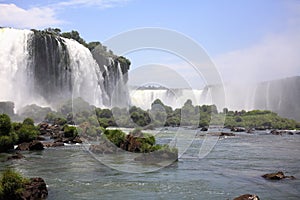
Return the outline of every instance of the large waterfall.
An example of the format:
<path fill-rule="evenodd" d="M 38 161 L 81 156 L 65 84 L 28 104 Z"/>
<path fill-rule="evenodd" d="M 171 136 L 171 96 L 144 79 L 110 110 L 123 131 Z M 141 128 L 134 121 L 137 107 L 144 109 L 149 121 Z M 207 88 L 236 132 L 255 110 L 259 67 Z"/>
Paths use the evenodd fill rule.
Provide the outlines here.
<path fill-rule="evenodd" d="M 134 89 L 131 89 L 130 92 L 131 104 L 135 105 L 144 109 L 148 109 L 151 107 L 151 103 L 157 99 L 159 99 L 165 104 L 174 108 L 179 108 L 183 106 L 185 102 L 189 99 L 192 100 L 193 104 L 196 105 L 207 104 L 211 104 L 212 100 L 211 102 L 210 94 L 204 94 L 203 90 L 195 89 L 175 89 L 155 88 L 138 88 Z"/>
<path fill-rule="evenodd" d="M 91 104 L 98 106 L 110 106 L 112 94 L 114 90 L 118 90 L 119 95 L 128 94 L 126 85 L 127 79 L 126 75 L 129 68 L 122 63 L 122 70 L 117 56 L 113 57 L 98 55 L 102 57 L 103 62 L 98 62 L 97 57 L 97 52 L 92 53 L 85 47 L 74 40 L 60 37 L 59 36 L 38 31 L 19 30 L 8 28 L 0 28 L 0 85 L 1 90 L 0 97 L 0 101 L 13 101 L 17 109 L 25 105 L 34 103 L 43 106 L 50 106 L 54 108 L 63 101 L 76 97 L 81 97 Z M 118 82 L 122 82 L 122 87 L 116 87 Z M 118 99 L 127 99 L 127 97 L 120 97 Z"/>
<path fill-rule="evenodd" d="M 300 77 L 292 77 L 283 79 L 263 82 L 255 84 L 244 85 L 238 84 L 228 84 L 224 86 L 225 96 L 225 106 L 231 110 L 247 110 L 260 109 L 273 111 L 284 117 L 295 119 L 300 121 Z M 211 104 L 212 102 L 211 92 L 212 88 L 216 89 L 220 89 L 220 86 L 211 86 L 201 89 L 203 90 L 181 89 L 153 89 L 149 88 L 133 89 L 130 91 L 130 95 L 132 103 L 145 109 L 149 109 L 153 101 L 158 98 L 162 100 L 162 102 L 174 108 L 183 106 L 184 102 L 189 99 L 191 99 L 194 105 Z M 219 110 L 223 109 L 218 107 Z"/>

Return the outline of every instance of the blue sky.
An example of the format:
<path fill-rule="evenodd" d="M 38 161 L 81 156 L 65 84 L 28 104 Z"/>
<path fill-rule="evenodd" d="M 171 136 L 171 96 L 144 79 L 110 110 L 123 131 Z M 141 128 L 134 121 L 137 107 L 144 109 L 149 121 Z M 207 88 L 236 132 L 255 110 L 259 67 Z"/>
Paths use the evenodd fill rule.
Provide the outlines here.
<path fill-rule="evenodd" d="M 185 1 L 163 0 L 65 0 L 61 1 L 53 0 L 44 1 L 38 0 L 18 0 L 6 1 L 0 0 L 0 26 L 10 26 L 16 28 L 35 28 L 42 29 L 48 27 L 60 27 L 63 31 L 78 30 L 85 41 L 104 41 L 121 32 L 143 27 L 156 27 L 165 28 L 177 31 L 191 38 L 201 45 L 215 63 L 221 75 L 225 82 L 236 81 L 259 81 L 297 75 L 300 75 L 300 60 L 299 56 L 300 44 L 300 1 L 262 0 L 215 0 L 209 1 L 189 0 Z M 197 82 L 193 71 L 181 70 L 185 64 L 175 59 L 169 63 L 170 59 L 164 54 L 160 56 L 156 53 L 147 53 L 140 55 L 127 55 L 133 62 L 133 69 L 145 62 L 142 58 L 150 57 L 149 62 L 154 62 L 166 65 L 170 64 L 190 80 Z"/>

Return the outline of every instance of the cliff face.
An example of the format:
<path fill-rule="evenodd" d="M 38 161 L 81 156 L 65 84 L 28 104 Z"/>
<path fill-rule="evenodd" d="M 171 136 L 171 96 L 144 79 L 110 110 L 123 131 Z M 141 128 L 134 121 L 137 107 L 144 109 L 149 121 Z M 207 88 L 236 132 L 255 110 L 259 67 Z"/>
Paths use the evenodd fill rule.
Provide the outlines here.
<path fill-rule="evenodd" d="M 275 112 L 284 117 L 296 119 L 298 121 L 300 121 L 300 76 L 295 76 L 297 77 L 293 77 L 265 82 L 258 84 L 255 90 L 255 98 L 254 107 L 257 109 L 264 109 L 271 110 Z"/>
<path fill-rule="evenodd" d="M 300 121 L 300 76 L 296 76 L 287 78 L 262 82 L 256 84 L 246 85 L 239 85 L 235 84 L 229 85 L 225 85 L 226 106 L 231 110 L 251 110 L 255 109 L 266 110 L 270 110 L 279 114 L 280 116 L 293 119 Z M 203 90 L 206 91 L 210 91 L 210 87 L 208 87 Z M 217 88 L 220 86 L 211 86 Z"/>
<path fill-rule="evenodd" d="M 112 56 L 105 56 L 103 53 L 101 47 L 92 49 L 92 54 L 94 58 L 98 64 L 104 80 L 103 81 L 104 89 L 107 93 L 109 101 L 104 104 L 111 106 L 124 106 L 128 105 L 129 99 L 129 94 L 127 85 L 128 79 L 128 71 L 130 66 L 130 62 L 126 58 L 122 57 Z"/>
<path fill-rule="evenodd" d="M 94 51 L 93 53 L 87 48 L 74 40 L 61 37 L 57 34 L 45 31 L 29 31 L 6 28 L 2 28 L 0 32 L 0 52 L 3 56 L 0 60 L 0 65 L 4 67 L 0 75 L 0 80 L 11 87 L 7 88 L 1 88 L 1 91 L 5 91 L 0 96 L 0 100 L 11 101 L 15 102 L 17 109 L 24 106 L 32 103 L 54 107 L 62 101 L 77 97 L 81 97 L 91 104 L 98 106 L 106 106 L 115 105 L 114 100 L 120 104 L 124 104 L 128 98 L 128 93 L 126 83 L 128 79 L 127 73 L 130 64 L 125 58 L 117 56 L 102 50 L 101 52 Z"/>
<path fill-rule="evenodd" d="M 73 89 L 72 76 L 72 66 L 70 66 L 70 55 L 64 40 L 62 38 L 58 37 L 48 34 L 43 34 L 40 32 L 35 32 L 29 41 L 29 51 L 30 57 L 29 68 L 26 73 L 30 73 L 29 76 L 33 78 L 34 84 L 34 91 L 39 94 L 49 102 L 51 102 L 71 97 L 71 93 Z"/>

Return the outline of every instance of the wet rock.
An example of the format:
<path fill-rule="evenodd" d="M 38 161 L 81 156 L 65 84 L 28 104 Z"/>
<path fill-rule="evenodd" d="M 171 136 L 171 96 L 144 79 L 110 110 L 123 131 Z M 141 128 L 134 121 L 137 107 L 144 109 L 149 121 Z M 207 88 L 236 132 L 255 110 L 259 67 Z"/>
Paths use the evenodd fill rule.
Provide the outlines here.
<path fill-rule="evenodd" d="M 208 131 L 208 128 L 207 127 L 203 127 L 199 130 L 202 131 Z"/>
<path fill-rule="evenodd" d="M 261 126 L 259 127 L 255 127 L 255 130 L 264 131 L 268 129 L 270 127 Z"/>
<path fill-rule="evenodd" d="M 29 143 L 22 143 L 18 145 L 16 149 L 17 150 L 24 151 L 28 151 L 29 149 Z"/>
<path fill-rule="evenodd" d="M 59 147 L 64 146 L 64 143 L 62 142 L 45 142 L 43 143 L 44 147 L 50 148 L 48 147 Z"/>
<path fill-rule="evenodd" d="M 273 135 L 281 135 L 282 133 L 280 131 L 276 130 L 271 130 L 270 134 L 271 133 Z"/>
<path fill-rule="evenodd" d="M 43 144 L 39 141 L 35 140 L 29 143 L 23 143 L 19 144 L 17 148 L 16 149 L 16 150 L 25 151 L 31 150 L 29 151 L 36 150 L 43 150 L 44 148 Z"/>
<path fill-rule="evenodd" d="M 39 141 L 35 140 L 33 141 L 29 144 L 29 149 L 30 151 L 35 150 L 43 150 L 44 148 L 43 144 Z"/>
<path fill-rule="evenodd" d="M 220 136 L 235 136 L 235 134 L 233 133 L 221 132 Z"/>
<path fill-rule="evenodd" d="M 101 144 L 95 145 L 90 145 L 89 150 L 94 153 L 99 154 L 109 154 L 116 153 L 118 149 L 116 146 L 111 143 L 107 141 L 104 140 L 99 143 Z"/>
<path fill-rule="evenodd" d="M 45 182 L 42 178 L 38 177 L 36 178 L 31 178 L 29 182 L 25 184 L 25 188 L 23 192 L 21 194 L 21 198 L 19 199 L 29 200 L 46 199 L 48 195 L 48 192 L 47 187 Z"/>
<path fill-rule="evenodd" d="M 235 134 L 234 133 L 222 132 L 213 132 L 208 134 L 211 134 L 209 135 L 216 136 L 235 136 Z"/>
<path fill-rule="evenodd" d="M 289 131 L 287 134 L 290 135 L 294 135 L 294 133 Z"/>
<path fill-rule="evenodd" d="M 256 129 L 255 129 L 250 128 L 246 130 L 246 133 L 252 134 Z"/>
<path fill-rule="evenodd" d="M 80 137 L 78 136 L 76 136 L 76 137 L 72 139 L 72 143 L 82 143 L 82 141 Z"/>
<path fill-rule="evenodd" d="M 247 130 L 245 128 L 239 127 L 235 127 L 231 128 L 231 131 L 234 132 L 244 132 Z"/>
<path fill-rule="evenodd" d="M 256 195 L 249 194 L 246 194 L 242 195 L 233 199 L 234 200 L 260 200 L 258 196 Z"/>
<path fill-rule="evenodd" d="M 40 141 L 42 141 L 46 140 L 46 138 L 42 136 L 37 136 L 37 138 L 36 139 Z"/>
<path fill-rule="evenodd" d="M 167 162 L 173 162 L 178 161 L 178 152 L 176 151 L 173 152 L 169 150 L 159 150 L 149 153 L 143 153 L 135 158 L 133 159 L 136 161 L 138 161 L 148 163 L 152 163 L 164 161 L 163 162 L 169 161 Z"/>
<path fill-rule="evenodd" d="M 279 180 L 287 178 L 294 179 L 296 178 L 293 176 L 285 176 L 283 172 L 281 171 L 279 171 L 275 173 L 266 174 L 262 175 L 263 178 L 271 180 Z"/>
<path fill-rule="evenodd" d="M 285 134 L 290 135 L 294 135 L 294 133 L 290 131 L 280 130 L 271 130 L 270 134 L 271 133 L 273 135 L 281 135 Z"/>
<path fill-rule="evenodd" d="M 25 157 L 21 154 L 22 153 L 17 152 L 16 153 L 8 157 L 7 156 L 7 160 L 21 159 Z"/>

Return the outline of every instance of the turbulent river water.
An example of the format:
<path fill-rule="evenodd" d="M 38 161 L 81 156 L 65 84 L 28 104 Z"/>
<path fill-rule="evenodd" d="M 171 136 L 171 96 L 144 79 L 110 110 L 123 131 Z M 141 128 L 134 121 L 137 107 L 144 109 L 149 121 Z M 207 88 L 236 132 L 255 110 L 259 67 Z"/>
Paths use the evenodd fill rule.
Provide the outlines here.
<path fill-rule="evenodd" d="M 44 178 L 48 186 L 49 200 L 77 199 L 174 199 L 231 199 L 245 193 L 257 194 L 262 199 L 300 199 L 300 157 L 300 135 L 288 135 L 278 136 L 266 134 L 262 132 L 257 132 L 253 134 L 238 134 L 232 137 L 221 137 L 211 152 L 205 158 L 200 159 L 196 156 L 203 141 L 203 137 L 197 137 L 189 148 L 177 162 L 168 167 L 149 173 L 126 173 L 111 169 L 92 157 L 89 152 L 84 150 L 81 145 L 71 145 L 63 147 L 49 148 L 39 152 L 24 152 L 25 159 L 1 162 L 0 166 L 1 170 L 9 166 L 13 167 L 24 175 L 30 177 L 38 176 Z M 277 181 L 270 181 L 263 179 L 261 175 L 278 171 L 282 171 L 287 175 L 296 176 L 295 180 L 288 179 Z M 2 154 L 0 159 L 4 160 L 6 155 Z"/>

